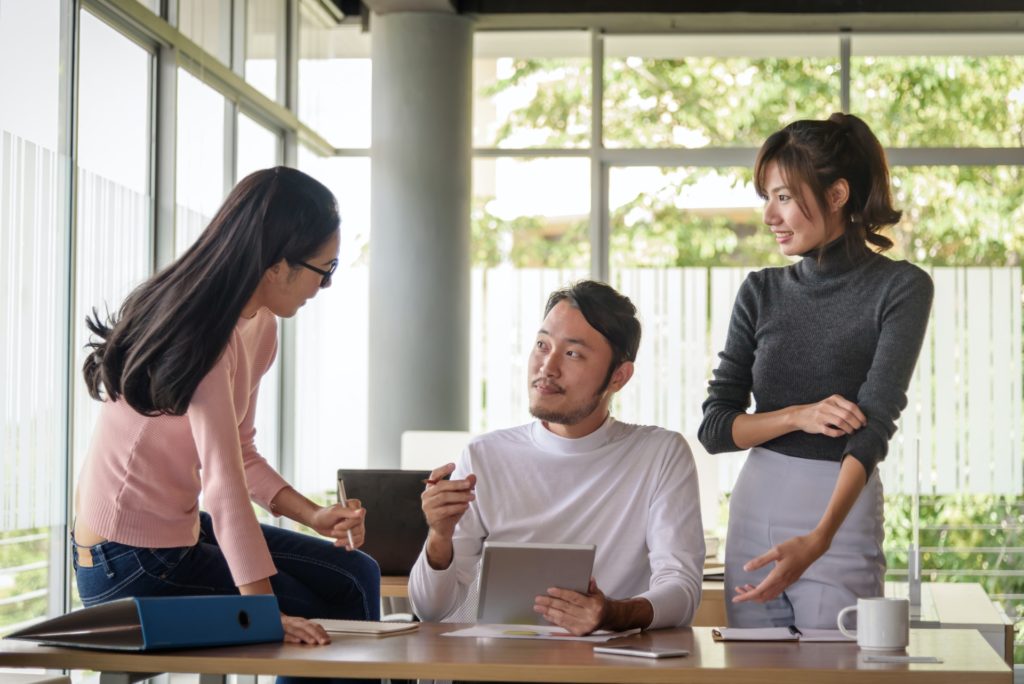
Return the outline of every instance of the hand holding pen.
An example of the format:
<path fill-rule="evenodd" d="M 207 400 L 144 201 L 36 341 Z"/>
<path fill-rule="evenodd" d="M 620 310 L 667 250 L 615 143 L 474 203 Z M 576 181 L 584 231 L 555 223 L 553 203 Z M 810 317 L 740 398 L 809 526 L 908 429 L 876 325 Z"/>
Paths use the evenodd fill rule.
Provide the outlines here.
<path fill-rule="evenodd" d="M 450 463 L 433 470 L 425 483 L 425 489 L 421 496 L 421 505 L 429 530 L 426 549 L 428 562 L 437 569 L 446 567 L 450 564 L 452 555 L 452 539 L 456 525 L 468 509 L 470 504 L 475 498 L 476 475 L 468 474 L 465 479 L 445 480 L 455 469 L 455 465 Z"/>
<path fill-rule="evenodd" d="M 343 482 L 339 481 L 338 486 L 339 499 L 337 504 L 319 507 L 307 523 L 311 527 L 324 536 L 333 538 L 335 546 L 343 547 L 349 550 L 358 549 L 363 543 L 365 535 L 365 518 L 366 512 L 358 499 L 345 498 Z"/>
<path fill-rule="evenodd" d="M 337 480 L 337 503 L 344 508 L 348 508 L 348 501 L 345 490 L 343 479 L 340 476 Z M 347 529 L 346 531 L 348 542 L 348 547 L 351 551 L 355 546 L 351 529 Z"/>

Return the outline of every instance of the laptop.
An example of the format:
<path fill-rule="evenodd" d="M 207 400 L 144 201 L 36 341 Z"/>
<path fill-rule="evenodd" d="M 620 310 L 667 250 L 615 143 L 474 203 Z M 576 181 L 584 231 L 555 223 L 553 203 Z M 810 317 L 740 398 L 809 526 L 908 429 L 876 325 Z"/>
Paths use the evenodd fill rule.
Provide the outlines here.
<path fill-rule="evenodd" d="M 338 477 L 343 479 L 347 497 L 360 500 L 367 512 L 365 542 L 360 549 L 378 561 L 383 576 L 408 576 L 418 557 L 426 539 L 428 528 L 421 509 L 421 495 L 424 489 L 424 481 L 431 471 L 339 469 Z"/>

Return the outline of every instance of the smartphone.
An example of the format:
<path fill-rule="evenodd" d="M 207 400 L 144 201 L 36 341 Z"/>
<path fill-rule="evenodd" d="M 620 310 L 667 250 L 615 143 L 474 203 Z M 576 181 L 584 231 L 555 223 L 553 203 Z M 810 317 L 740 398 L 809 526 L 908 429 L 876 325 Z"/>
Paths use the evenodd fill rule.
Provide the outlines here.
<path fill-rule="evenodd" d="M 660 658 L 683 657 L 690 655 L 688 650 L 680 648 L 650 646 L 630 645 L 599 645 L 593 647 L 593 651 L 597 653 L 626 656 L 630 656 L 650 658 Z"/>

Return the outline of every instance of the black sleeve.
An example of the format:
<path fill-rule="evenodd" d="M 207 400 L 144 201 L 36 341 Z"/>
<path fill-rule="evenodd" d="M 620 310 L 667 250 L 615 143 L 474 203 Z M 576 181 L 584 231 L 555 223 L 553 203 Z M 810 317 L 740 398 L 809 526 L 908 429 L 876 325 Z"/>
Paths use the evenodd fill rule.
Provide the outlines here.
<path fill-rule="evenodd" d="M 916 365 L 928 324 L 935 287 L 929 275 L 915 266 L 908 265 L 906 273 L 893 286 L 882 313 L 882 325 L 877 347 L 865 381 L 858 390 L 856 402 L 867 418 L 866 426 L 849 437 L 844 454 L 852 456 L 862 463 L 869 477 L 879 461 L 884 459 L 888 450 L 888 443 L 896 429 L 895 423 L 907 403 L 906 393 Z"/>
<path fill-rule="evenodd" d="M 719 354 L 720 361 L 708 385 L 708 397 L 702 406 L 703 419 L 698 432 L 698 439 L 709 453 L 717 453 L 740 450 L 732 438 L 732 426 L 737 416 L 745 413 L 751 404 L 752 370 L 754 359 L 756 326 L 762 274 L 756 271 L 748 275 L 739 289 L 732 313 L 724 349 Z"/>

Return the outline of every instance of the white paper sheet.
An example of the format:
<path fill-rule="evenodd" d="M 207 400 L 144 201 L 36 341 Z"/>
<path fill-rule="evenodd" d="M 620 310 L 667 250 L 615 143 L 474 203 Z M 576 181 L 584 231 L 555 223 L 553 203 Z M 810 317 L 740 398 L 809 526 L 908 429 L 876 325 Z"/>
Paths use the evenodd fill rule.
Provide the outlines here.
<path fill-rule="evenodd" d="M 639 632 L 639 629 L 617 632 L 609 632 L 600 630 L 586 636 L 576 636 L 559 627 L 551 626 L 504 624 L 486 624 L 445 633 L 443 636 L 481 638 L 497 638 L 572 641 L 579 641 L 600 643 Z"/>

